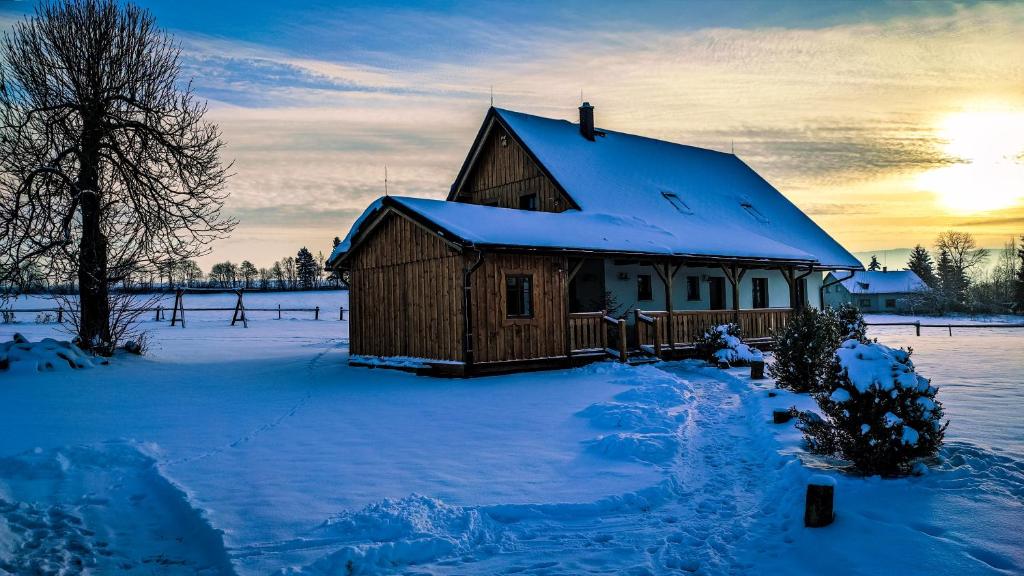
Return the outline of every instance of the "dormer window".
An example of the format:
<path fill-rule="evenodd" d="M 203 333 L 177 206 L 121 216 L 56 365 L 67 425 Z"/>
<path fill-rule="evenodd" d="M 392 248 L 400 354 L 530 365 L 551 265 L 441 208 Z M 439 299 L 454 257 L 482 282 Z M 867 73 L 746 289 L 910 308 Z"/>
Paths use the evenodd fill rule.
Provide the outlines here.
<path fill-rule="evenodd" d="M 692 210 L 689 207 L 678 195 L 672 192 L 662 191 L 662 195 L 678 212 L 685 214 L 693 214 Z"/>
<path fill-rule="evenodd" d="M 758 221 L 762 223 L 767 223 L 769 219 L 759 211 L 748 198 L 742 197 L 740 200 L 740 206 L 749 214 Z"/>

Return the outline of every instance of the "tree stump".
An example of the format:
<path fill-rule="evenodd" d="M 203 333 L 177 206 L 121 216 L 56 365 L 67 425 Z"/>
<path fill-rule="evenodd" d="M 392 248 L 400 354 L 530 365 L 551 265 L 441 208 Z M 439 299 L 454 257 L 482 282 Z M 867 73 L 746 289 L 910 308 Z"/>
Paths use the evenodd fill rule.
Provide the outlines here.
<path fill-rule="evenodd" d="M 792 419 L 793 415 L 792 411 L 789 409 L 773 409 L 773 422 L 776 424 L 780 424 L 788 422 Z"/>
<path fill-rule="evenodd" d="M 751 373 L 750 378 L 753 380 L 757 380 L 764 379 L 764 361 L 753 361 L 750 363 Z"/>
<path fill-rule="evenodd" d="M 813 475 L 808 482 L 806 497 L 804 522 L 806 527 L 824 527 L 834 522 L 834 500 L 835 480 L 829 476 L 821 475 Z"/>

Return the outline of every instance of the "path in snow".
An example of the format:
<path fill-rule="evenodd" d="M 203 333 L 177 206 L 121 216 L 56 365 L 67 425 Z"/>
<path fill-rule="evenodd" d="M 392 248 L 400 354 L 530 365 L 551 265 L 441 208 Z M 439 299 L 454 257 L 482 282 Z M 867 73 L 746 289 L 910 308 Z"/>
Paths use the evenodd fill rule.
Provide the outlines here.
<path fill-rule="evenodd" d="M 372 573 L 407 564 L 433 574 L 478 573 L 572 574 L 589 572 L 651 574 L 681 571 L 714 574 L 749 573 L 753 567 L 735 552 L 755 547 L 760 554 L 775 554 L 791 522 L 788 511 L 777 511 L 778 492 L 791 484 L 774 480 L 785 469 L 799 473 L 795 459 L 790 466 L 769 446 L 751 416 L 759 411 L 743 401 L 751 391 L 715 370 L 700 369 L 693 362 L 619 371 L 619 378 L 635 378 L 640 384 L 618 396 L 616 403 L 602 403 L 582 412 L 600 425 L 612 422 L 613 430 L 590 447 L 609 450 L 610 458 L 627 456 L 622 446 L 633 449 L 632 457 L 658 461 L 666 480 L 648 489 L 587 504 L 498 505 L 462 508 L 418 495 L 381 502 L 354 513 L 344 513 L 301 538 L 234 551 L 237 561 L 250 556 L 310 549 L 322 551 L 323 557 L 302 570 L 309 574 Z M 672 455 L 662 460 L 652 447 L 672 446 Z M 672 443 L 665 440 L 666 423 L 671 422 Z"/>

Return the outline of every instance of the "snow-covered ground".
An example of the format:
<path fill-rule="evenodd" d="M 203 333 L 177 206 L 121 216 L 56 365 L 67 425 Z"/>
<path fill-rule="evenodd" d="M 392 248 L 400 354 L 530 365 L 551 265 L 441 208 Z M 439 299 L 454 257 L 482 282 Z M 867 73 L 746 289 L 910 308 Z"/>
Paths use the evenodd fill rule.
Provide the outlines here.
<path fill-rule="evenodd" d="M 379 573 L 492 574 L 665 573 L 736 574 L 1021 573 L 1024 559 L 1018 527 L 1024 524 L 1024 464 L 1021 372 L 1024 329 L 915 336 L 912 328 L 872 328 L 870 333 L 890 345 L 913 345 L 919 372 L 934 379 L 951 421 L 943 457 L 925 477 L 896 480 L 850 478 L 803 452 L 792 424 L 770 425 L 773 407 L 809 406 L 809 399 L 783 393 L 769 399 L 770 381 L 750 382 L 742 369 L 720 371 L 689 362 L 627 367 L 608 362 L 572 370 L 460 380 L 428 379 L 394 371 L 347 367 L 346 327 L 335 315 L 345 292 L 246 295 L 287 307 L 319 306 L 336 312 L 317 322 L 301 312 L 278 322 L 275 315 L 255 316 L 248 328 L 228 326 L 229 313 L 195 313 L 185 329 L 147 320 L 153 348 L 147 357 L 118 356 L 109 366 L 24 376 L 0 372 L 0 571 L 22 572 L 41 563 L 93 566 L 95 572 L 254 574 L 293 571 L 315 574 Z M 803 483 L 820 469 L 837 478 L 837 523 L 814 531 L 802 527 Z M 0 342 L 19 332 L 33 340 L 56 335 L 55 325 L 0 325 Z M 231 296 L 189 296 L 193 301 Z"/>

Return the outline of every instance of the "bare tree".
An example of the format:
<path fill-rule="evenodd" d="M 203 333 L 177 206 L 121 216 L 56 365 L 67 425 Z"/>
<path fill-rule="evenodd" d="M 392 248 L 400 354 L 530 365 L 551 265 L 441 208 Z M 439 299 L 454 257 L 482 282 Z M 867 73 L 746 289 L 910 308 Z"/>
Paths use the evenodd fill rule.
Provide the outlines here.
<path fill-rule="evenodd" d="M 975 238 L 968 233 L 949 230 L 939 234 L 936 241 L 936 247 L 940 254 L 938 269 L 941 287 L 946 299 L 957 305 L 962 305 L 966 302 L 969 288 L 971 283 L 971 274 L 977 266 L 985 262 L 989 254 L 988 249 L 978 248 Z"/>
<path fill-rule="evenodd" d="M 107 355 L 117 343 L 110 329 L 110 286 L 141 270 L 151 270 L 159 263 L 206 254 L 210 242 L 229 233 L 236 222 L 221 215 L 228 168 L 219 159 L 223 145 L 217 127 L 203 121 L 207 104 L 196 99 L 189 85 L 179 89 L 179 47 L 170 36 L 157 28 L 148 11 L 112 0 L 62 0 L 38 6 L 34 15 L 14 25 L 0 43 L 0 283 L 20 286 L 22 263 L 31 262 L 51 270 L 75 271 L 78 280 L 80 311 L 77 333 L 83 346 Z"/>

